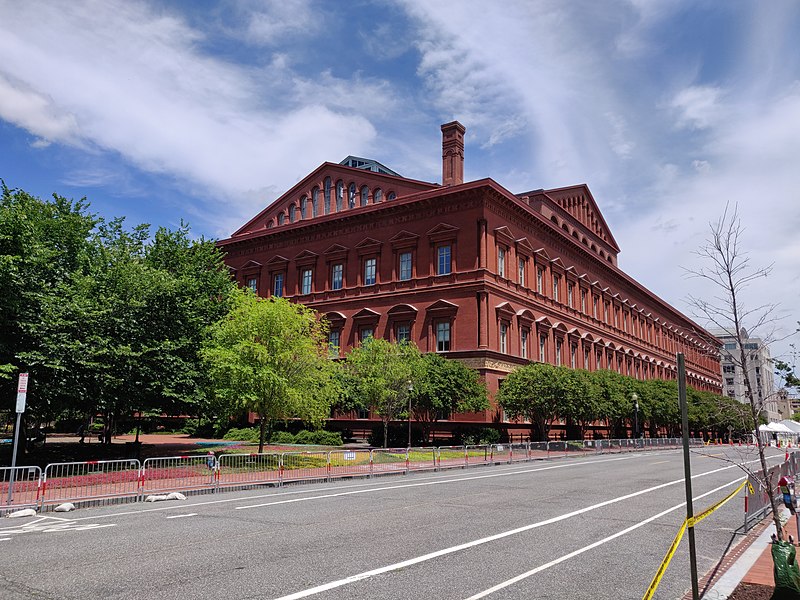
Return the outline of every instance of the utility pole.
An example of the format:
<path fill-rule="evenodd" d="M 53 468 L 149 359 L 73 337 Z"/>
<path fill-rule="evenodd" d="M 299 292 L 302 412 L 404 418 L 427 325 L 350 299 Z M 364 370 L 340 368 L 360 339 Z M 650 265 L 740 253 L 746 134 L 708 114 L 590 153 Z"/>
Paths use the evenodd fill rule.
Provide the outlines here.
<path fill-rule="evenodd" d="M 688 416 L 686 384 L 685 365 L 683 353 L 677 353 L 678 383 L 678 388 L 682 422 L 682 429 L 686 498 L 687 527 L 689 547 L 692 594 L 693 600 L 700 600 L 699 591 L 694 527 L 693 522 L 693 500 L 691 480 Z"/>

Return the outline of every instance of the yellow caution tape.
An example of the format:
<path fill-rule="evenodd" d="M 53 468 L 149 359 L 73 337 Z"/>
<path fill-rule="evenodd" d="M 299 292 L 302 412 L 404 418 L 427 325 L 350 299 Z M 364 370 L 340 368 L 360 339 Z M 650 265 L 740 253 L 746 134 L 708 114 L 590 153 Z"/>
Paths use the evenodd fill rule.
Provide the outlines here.
<path fill-rule="evenodd" d="M 698 523 L 718 509 L 735 496 L 738 492 L 742 490 L 747 483 L 747 479 L 745 481 L 727 496 L 710 507 L 692 518 L 693 519 L 688 519 L 687 527 L 693 527 Z"/>
<path fill-rule="evenodd" d="M 671 561 L 686 530 L 687 526 L 692 527 L 718 509 L 732 498 L 749 483 L 746 479 L 739 487 L 727 496 L 693 518 L 684 520 L 667 553 L 643 597 L 643 600 L 651 600 L 668 566 Z"/>
<path fill-rule="evenodd" d="M 687 523 L 685 519 L 667 552 L 658 570 L 650 584 L 642 600 L 650 600 L 653 596 L 679 544 L 686 529 Z"/>

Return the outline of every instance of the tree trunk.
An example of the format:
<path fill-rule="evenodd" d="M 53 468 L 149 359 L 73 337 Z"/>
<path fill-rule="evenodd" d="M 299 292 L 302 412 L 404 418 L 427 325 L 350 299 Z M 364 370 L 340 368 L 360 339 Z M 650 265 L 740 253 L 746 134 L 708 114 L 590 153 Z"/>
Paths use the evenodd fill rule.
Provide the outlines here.
<path fill-rule="evenodd" d="M 260 419 L 259 426 L 259 448 L 258 450 L 259 454 L 263 453 L 264 446 L 265 442 L 266 426 L 266 418 L 264 414 L 259 415 Z"/>
<path fill-rule="evenodd" d="M 384 435 L 383 447 L 386 448 L 388 447 L 388 420 L 384 419 L 383 421 Z"/>

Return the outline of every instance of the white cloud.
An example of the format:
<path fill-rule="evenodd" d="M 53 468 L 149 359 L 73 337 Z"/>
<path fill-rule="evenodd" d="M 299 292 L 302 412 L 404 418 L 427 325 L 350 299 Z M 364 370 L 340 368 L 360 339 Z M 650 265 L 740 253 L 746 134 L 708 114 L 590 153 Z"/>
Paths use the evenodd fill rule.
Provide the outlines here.
<path fill-rule="evenodd" d="M 275 185 L 281 190 L 291 186 L 299 175 L 333 156 L 346 156 L 353 147 L 365 147 L 376 137 L 374 127 L 343 101 L 338 107 L 324 103 L 319 92 L 310 101 L 297 91 L 309 85 L 280 63 L 259 69 L 243 67 L 204 54 L 199 48 L 203 36 L 177 17 L 135 2 L 72 2 L 68 6 L 29 2 L 22 5 L 1 5 L 0 13 L 0 116 L 46 141 L 78 144 L 113 151 L 145 171 L 165 174 L 187 187 L 205 191 L 203 198 L 220 197 L 233 205 L 233 211 L 216 202 L 206 209 L 235 214 L 243 220 L 273 198 L 251 199 L 247 192 Z M 356 79 L 347 83 L 353 94 L 374 92 L 381 83 Z M 341 83 L 327 75 L 330 85 Z"/>
<path fill-rule="evenodd" d="M 680 128 L 701 129 L 707 128 L 725 117 L 721 101 L 722 91 L 719 87 L 707 86 L 693 86 L 680 90 L 671 101 L 671 106 L 677 113 L 676 126 Z"/>

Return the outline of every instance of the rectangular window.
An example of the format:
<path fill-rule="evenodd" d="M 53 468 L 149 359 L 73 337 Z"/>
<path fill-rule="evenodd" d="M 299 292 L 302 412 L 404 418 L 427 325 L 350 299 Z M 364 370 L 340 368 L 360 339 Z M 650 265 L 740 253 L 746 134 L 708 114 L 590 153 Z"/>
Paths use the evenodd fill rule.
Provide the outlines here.
<path fill-rule="evenodd" d="M 283 273 L 279 273 L 274 275 L 273 282 L 273 295 L 277 297 L 283 297 L 284 277 Z"/>
<path fill-rule="evenodd" d="M 500 328 L 500 352 L 505 354 L 507 351 L 507 339 L 508 327 L 506 323 L 501 323 Z"/>
<path fill-rule="evenodd" d="M 537 281 L 536 279 L 537 291 L 539 294 L 543 294 L 543 271 L 541 268 L 537 268 L 536 273 Z"/>
<path fill-rule="evenodd" d="M 505 263 L 506 251 L 502 248 L 498 248 L 498 275 L 501 277 L 505 277 Z"/>
<path fill-rule="evenodd" d="M 376 265 L 377 263 L 376 258 L 370 258 L 365 260 L 364 265 L 364 285 L 366 286 L 375 285 L 376 281 Z"/>
<path fill-rule="evenodd" d="M 556 343 L 556 354 L 555 358 L 557 367 L 558 366 L 560 366 L 562 362 L 562 340 L 557 338 Z"/>
<path fill-rule="evenodd" d="M 528 330 L 523 328 L 521 331 L 520 345 L 521 351 L 521 358 L 528 358 L 528 352 L 527 348 L 528 342 Z"/>
<path fill-rule="evenodd" d="M 723 365 L 723 373 L 730 374 L 736 373 L 735 372 L 735 367 L 732 365 Z"/>
<path fill-rule="evenodd" d="M 546 363 L 546 341 L 547 339 L 545 335 L 539 335 L 539 362 Z"/>
<path fill-rule="evenodd" d="M 525 286 L 525 259 L 520 258 L 518 262 L 518 281 L 521 286 Z"/>
<path fill-rule="evenodd" d="M 336 290 L 342 289 L 343 285 L 343 264 L 334 264 L 332 268 L 331 289 Z"/>
<path fill-rule="evenodd" d="M 623 316 L 623 329 L 626 333 L 628 330 L 628 313 L 624 313 Z"/>
<path fill-rule="evenodd" d="M 360 330 L 360 339 L 362 343 L 368 339 L 368 338 L 373 337 L 374 332 L 372 328 L 365 327 Z"/>
<path fill-rule="evenodd" d="M 451 249 L 450 245 L 438 246 L 437 253 L 437 266 L 436 275 L 446 275 L 451 273 Z"/>
<path fill-rule="evenodd" d="M 554 301 L 559 302 L 559 297 L 560 277 L 557 275 L 553 275 L 553 297 Z"/>
<path fill-rule="evenodd" d="M 583 368 L 587 370 L 590 368 L 590 351 L 587 347 L 584 350 L 584 359 Z"/>
<path fill-rule="evenodd" d="M 407 342 L 411 340 L 410 329 L 410 324 L 400 324 L 396 326 L 396 331 L 395 333 L 397 342 Z"/>
<path fill-rule="evenodd" d="M 255 294 L 257 294 L 257 278 L 255 277 L 251 277 L 247 279 L 247 283 L 246 284 L 248 289 L 249 289 Z"/>
<path fill-rule="evenodd" d="M 328 339 L 329 355 L 333 357 L 339 357 L 340 339 L 340 330 L 333 330 L 329 332 Z"/>
<path fill-rule="evenodd" d="M 604 315 L 603 319 L 605 323 L 608 323 L 608 312 L 609 304 L 608 302 L 604 302 Z"/>
<path fill-rule="evenodd" d="M 404 252 L 400 254 L 399 261 L 399 280 L 410 280 L 412 277 L 412 252 Z"/>
<path fill-rule="evenodd" d="M 312 290 L 312 269 L 306 269 L 302 271 L 301 286 L 301 293 L 305 295 L 306 294 L 310 294 Z"/>
<path fill-rule="evenodd" d="M 568 296 L 567 294 L 568 305 L 571 309 L 573 306 L 573 288 L 574 288 L 573 284 L 569 283 L 568 286 L 567 290 Z"/>
<path fill-rule="evenodd" d="M 450 350 L 450 321 L 439 321 L 436 325 L 437 352 L 446 352 Z"/>
<path fill-rule="evenodd" d="M 731 386 L 735 385 L 734 384 L 734 378 L 726 378 L 726 385 Z"/>
<path fill-rule="evenodd" d="M 586 290 L 582 289 L 580 293 L 581 295 L 581 312 L 585 314 L 586 312 Z"/>
<path fill-rule="evenodd" d="M 598 316 L 598 297 L 593 295 L 593 317 L 596 319 Z"/>
<path fill-rule="evenodd" d="M 577 346 L 574 344 L 571 345 L 570 356 L 570 365 L 573 369 L 577 368 Z"/>

